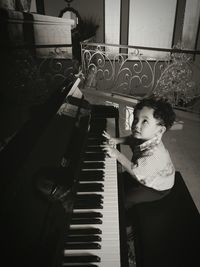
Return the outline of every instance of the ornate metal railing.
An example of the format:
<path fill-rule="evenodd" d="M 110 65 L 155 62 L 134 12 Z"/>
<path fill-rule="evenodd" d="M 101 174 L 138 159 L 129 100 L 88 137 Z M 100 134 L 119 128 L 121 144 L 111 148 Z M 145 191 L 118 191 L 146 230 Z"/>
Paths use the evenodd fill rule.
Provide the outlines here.
<path fill-rule="evenodd" d="M 144 47 L 128 46 L 94 43 L 86 41 L 81 43 L 82 61 L 82 71 L 86 79 L 85 87 L 93 90 L 101 91 L 115 95 L 117 94 L 131 98 L 139 99 L 155 93 L 169 99 L 174 106 L 189 107 L 191 102 L 198 99 L 200 96 L 200 89 L 199 72 L 200 68 L 194 59 L 200 54 L 200 51 L 194 51 L 182 49 L 179 45 L 173 49 L 165 49 Z"/>

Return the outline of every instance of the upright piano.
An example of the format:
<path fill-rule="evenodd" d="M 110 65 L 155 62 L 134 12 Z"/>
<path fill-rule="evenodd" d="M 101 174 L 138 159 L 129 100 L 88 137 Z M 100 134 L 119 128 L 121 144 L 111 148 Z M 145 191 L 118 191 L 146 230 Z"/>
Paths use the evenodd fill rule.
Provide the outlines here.
<path fill-rule="evenodd" d="M 128 267 L 123 204 L 123 184 L 120 178 L 121 169 L 116 160 L 105 155 L 101 146 L 105 140 L 102 135 L 103 129 L 114 135 L 119 136 L 119 127 L 118 123 L 119 115 L 116 107 L 103 105 L 91 105 L 84 97 L 78 87 L 80 79 L 69 78 L 65 81 L 60 88 L 53 93 L 48 102 L 36 108 L 30 120 L 26 122 L 20 130 L 4 148 L 0 153 L 1 177 L 0 201 L 1 205 L 1 260 L 5 262 L 5 266 L 12 266 L 16 265 L 30 267 L 35 266 L 52 267 L 71 266 Z"/>

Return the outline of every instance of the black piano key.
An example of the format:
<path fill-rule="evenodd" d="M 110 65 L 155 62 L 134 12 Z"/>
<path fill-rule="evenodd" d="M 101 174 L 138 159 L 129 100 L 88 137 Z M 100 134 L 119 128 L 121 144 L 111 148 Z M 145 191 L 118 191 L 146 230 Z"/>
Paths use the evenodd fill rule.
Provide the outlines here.
<path fill-rule="evenodd" d="M 102 148 L 102 146 L 103 144 L 99 146 L 91 146 L 86 147 L 85 151 L 83 152 L 88 153 L 90 153 L 102 155 L 105 155 L 106 153 L 104 150 L 100 149 L 99 151 L 88 151 L 88 149 L 86 148 L 90 147 L 88 148 L 93 147 L 98 148 L 98 147 Z"/>
<path fill-rule="evenodd" d="M 103 169 L 105 166 L 104 162 L 83 162 L 82 167 L 82 169 Z"/>
<path fill-rule="evenodd" d="M 70 250 L 70 249 L 72 250 L 76 250 L 76 249 L 78 250 L 83 249 L 81 250 L 88 249 L 101 249 L 101 245 L 98 243 L 93 242 L 89 243 L 91 242 L 88 243 L 84 242 L 86 243 L 82 242 L 84 243 L 66 243 L 65 245 L 65 249 Z"/>
<path fill-rule="evenodd" d="M 102 127 L 96 128 L 92 127 L 91 129 L 90 127 L 90 137 L 96 137 L 94 136 L 98 137 L 97 136 L 101 137 L 105 128 L 100 128 Z"/>
<path fill-rule="evenodd" d="M 103 138 L 99 137 L 100 138 L 92 138 L 88 139 L 86 145 L 89 146 L 99 146 L 103 144 L 104 141 L 105 143 L 106 139 L 107 138 Z"/>
<path fill-rule="evenodd" d="M 99 203 L 103 203 L 102 198 L 103 200 L 103 196 L 99 194 L 84 194 L 80 195 L 76 195 L 76 200 L 77 202 L 81 201 L 90 202 L 88 201 L 93 201 Z"/>
<path fill-rule="evenodd" d="M 102 152 L 106 154 L 103 149 L 103 147 L 99 146 L 87 146 L 86 151 L 87 152 Z"/>
<path fill-rule="evenodd" d="M 81 173 L 82 177 L 83 175 L 86 176 L 93 176 L 91 177 L 97 176 L 102 177 L 104 175 L 104 171 L 102 170 L 82 170 Z"/>
<path fill-rule="evenodd" d="M 74 208 L 77 209 L 103 209 L 103 206 L 99 203 L 82 203 L 78 202 L 77 204 L 75 201 Z"/>
<path fill-rule="evenodd" d="M 96 133 L 95 132 L 91 132 L 88 134 L 88 138 L 94 138 L 92 139 L 98 138 L 102 138 L 103 135 L 103 131 L 100 131 Z"/>
<path fill-rule="evenodd" d="M 83 175 L 82 177 L 82 174 L 79 178 L 80 183 L 81 182 L 85 182 L 84 181 L 86 182 L 90 182 L 94 181 L 99 182 L 104 181 L 104 176 L 98 177 L 97 175 L 96 177 L 94 176 L 95 177 Z"/>
<path fill-rule="evenodd" d="M 100 181 L 102 180 L 103 182 L 104 178 L 104 172 L 101 170 L 82 170 L 80 174 L 80 175 L 79 179 L 81 180 L 89 181 L 91 180 L 96 181 Z"/>
<path fill-rule="evenodd" d="M 94 224 L 102 224 L 102 220 L 98 218 L 78 218 L 80 219 L 76 218 L 75 219 L 73 218 L 72 217 L 71 224 L 72 225 L 78 225 L 76 224 L 80 225 L 84 225 L 91 224 L 89 225 Z"/>
<path fill-rule="evenodd" d="M 105 155 L 106 157 L 105 153 L 100 153 L 100 152 L 98 153 L 85 153 L 83 157 L 83 160 L 86 161 L 104 161 L 105 159 Z"/>
<path fill-rule="evenodd" d="M 90 193 L 88 195 L 87 189 L 84 194 L 84 191 L 78 191 L 78 193 L 82 192 L 82 194 L 77 194 L 76 197 L 75 201 L 79 202 L 82 201 L 88 202 L 89 201 L 95 201 L 93 202 L 103 203 L 103 200 L 104 196 L 100 194 L 96 194 L 98 193 L 96 192 L 90 194 Z M 98 192 L 100 192 L 104 191 L 102 190 L 100 191 Z M 91 192 L 93 191 L 89 191 Z"/>
<path fill-rule="evenodd" d="M 104 191 L 103 187 L 104 189 L 104 185 L 101 183 L 79 183 L 77 187 L 77 191 L 80 192 L 102 192 Z"/>
<path fill-rule="evenodd" d="M 62 264 L 62 266 L 71 267 L 99 267 L 99 265 L 94 264 L 90 263 L 92 264 L 88 264 L 82 263 L 84 264 L 79 264 L 73 265 L 75 264 L 69 265 L 70 264 L 66 263 L 68 265 L 65 265 L 64 261 Z"/>
<path fill-rule="evenodd" d="M 92 139 L 97 140 L 101 140 L 102 142 L 107 140 L 106 136 L 105 138 L 104 135 L 97 137 L 97 136 L 90 133 L 89 133 L 87 141 Z M 104 130 L 104 129 L 103 128 L 103 130 Z M 93 136 L 92 137 L 92 135 L 93 135 Z"/>
<path fill-rule="evenodd" d="M 87 254 L 89 255 L 82 255 L 66 256 L 64 257 L 64 261 L 68 263 L 83 263 L 96 262 L 100 262 L 101 259 L 99 259 L 101 258 L 95 255 L 91 255 Z"/>
<path fill-rule="evenodd" d="M 103 195 L 97 194 L 96 193 L 92 194 L 85 193 L 85 194 L 76 195 L 76 201 L 87 201 L 85 202 L 90 201 L 94 201 L 102 203 L 103 197 Z"/>
<path fill-rule="evenodd" d="M 68 234 L 71 235 L 93 235 L 98 234 L 96 235 L 102 234 L 102 233 L 101 229 L 97 228 L 93 228 L 89 227 L 87 228 L 83 228 L 69 229 Z"/>
<path fill-rule="evenodd" d="M 72 214 L 72 218 L 101 218 L 103 217 L 102 213 L 98 212 L 75 212 L 73 213 Z"/>
<path fill-rule="evenodd" d="M 66 242 L 70 243 L 73 242 L 101 242 L 102 239 L 101 238 L 99 235 L 79 235 L 75 236 L 67 236 L 66 238 Z"/>

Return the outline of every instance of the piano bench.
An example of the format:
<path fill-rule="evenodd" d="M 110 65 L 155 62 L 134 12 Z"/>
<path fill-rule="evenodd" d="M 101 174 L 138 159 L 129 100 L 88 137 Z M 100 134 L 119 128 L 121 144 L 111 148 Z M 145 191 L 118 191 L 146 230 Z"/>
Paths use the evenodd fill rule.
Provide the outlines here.
<path fill-rule="evenodd" d="M 175 184 L 170 193 L 161 200 L 148 203 L 141 203 L 135 206 L 133 210 L 133 222 L 135 250 L 137 267 L 179 267 L 191 266 L 192 262 L 196 262 L 196 266 L 200 266 L 200 259 L 199 255 L 200 251 L 200 215 L 185 184 L 180 172 L 177 171 L 175 175 Z"/>

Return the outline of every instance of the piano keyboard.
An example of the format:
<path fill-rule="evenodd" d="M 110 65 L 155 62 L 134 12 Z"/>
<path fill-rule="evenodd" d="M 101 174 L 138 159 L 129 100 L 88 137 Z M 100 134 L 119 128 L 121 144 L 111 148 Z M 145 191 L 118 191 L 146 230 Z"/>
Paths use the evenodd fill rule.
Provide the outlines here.
<path fill-rule="evenodd" d="M 105 125 L 98 128 L 98 133 L 94 136 L 92 132 L 89 134 L 88 143 L 85 153 L 85 158 L 83 162 L 77 195 L 77 200 L 75 201 L 69 233 L 66 238 L 63 266 L 88 266 L 93 267 L 97 266 L 102 267 L 116 267 L 120 266 L 120 252 L 119 219 L 118 194 L 117 177 L 117 164 L 116 159 L 106 156 L 100 146 L 99 140 L 103 139 L 101 134 L 105 127 Z M 107 132 L 108 130 L 108 126 L 113 124 L 114 119 L 107 119 Z M 95 124 L 99 125 L 100 119 L 95 120 Z"/>

